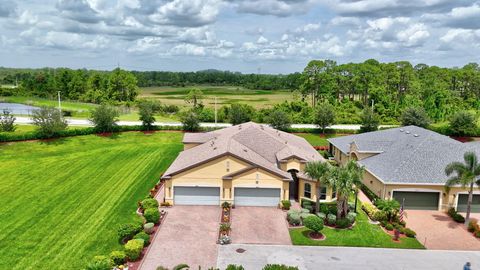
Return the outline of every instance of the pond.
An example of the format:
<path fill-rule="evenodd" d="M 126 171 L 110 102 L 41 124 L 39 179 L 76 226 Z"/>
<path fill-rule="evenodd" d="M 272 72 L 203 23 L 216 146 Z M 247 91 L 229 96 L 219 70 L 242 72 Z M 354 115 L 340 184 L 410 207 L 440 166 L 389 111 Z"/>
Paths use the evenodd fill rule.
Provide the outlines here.
<path fill-rule="evenodd" d="M 37 107 L 23 104 L 13 103 L 4 103 L 0 102 L 0 113 L 3 113 L 3 110 L 7 110 L 14 114 L 20 114 L 29 115 L 31 114 L 33 110 L 40 109 Z"/>

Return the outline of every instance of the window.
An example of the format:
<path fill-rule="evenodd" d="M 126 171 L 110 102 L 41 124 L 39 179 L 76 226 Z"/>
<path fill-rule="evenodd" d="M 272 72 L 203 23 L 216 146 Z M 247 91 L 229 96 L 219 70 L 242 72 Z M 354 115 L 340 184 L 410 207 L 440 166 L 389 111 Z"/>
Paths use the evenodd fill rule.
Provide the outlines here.
<path fill-rule="evenodd" d="M 307 183 L 305 183 L 304 186 L 304 197 L 309 198 L 311 198 L 311 184 Z"/>
<path fill-rule="evenodd" d="M 332 190 L 332 199 L 336 198 L 336 190 L 334 187 Z"/>
<path fill-rule="evenodd" d="M 326 200 L 327 193 L 327 189 L 326 187 L 322 187 L 320 188 L 320 192 L 319 196 L 320 195 L 319 199 L 322 200 Z"/>

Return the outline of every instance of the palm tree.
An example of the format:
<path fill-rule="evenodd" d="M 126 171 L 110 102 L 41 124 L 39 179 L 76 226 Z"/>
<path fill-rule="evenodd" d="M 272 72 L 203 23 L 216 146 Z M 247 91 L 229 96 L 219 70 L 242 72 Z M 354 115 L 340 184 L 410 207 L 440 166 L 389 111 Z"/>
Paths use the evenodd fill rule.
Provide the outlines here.
<path fill-rule="evenodd" d="M 464 163 L 460 162 L 453 162 L 447 165 L 445 169 L 446 176 L 454 175 L 446 182 L 446 189 L 448 193 L 450 187 L 456 185 L 460 185 L 464 188 L 469 187 L 469 190 L 466 215 L 465 224 L 469 223 L 471 208 L 473 197 L 473 188 L 475 184 L 480 186 L 480 164 L 477 155 L 473 152 L 466 152 L 464 155 Z"/>
<path fill-rule="evenodd" d="M 321 185 L 329 185 L 328 179 L 328 175 L 330 170 L 330 167 L 332 167 L 329 163 L 325 162 L 315 161 L 316 162 L 311 162 L 307 163 L 304 170 L 307 175 L 311 178 L 315 180 Z M 317 212 L 319 211 L 320 197 L 320 188 L 317 188 L 316 192 L 317 192 L 316 208 L 315 211 Z"/>

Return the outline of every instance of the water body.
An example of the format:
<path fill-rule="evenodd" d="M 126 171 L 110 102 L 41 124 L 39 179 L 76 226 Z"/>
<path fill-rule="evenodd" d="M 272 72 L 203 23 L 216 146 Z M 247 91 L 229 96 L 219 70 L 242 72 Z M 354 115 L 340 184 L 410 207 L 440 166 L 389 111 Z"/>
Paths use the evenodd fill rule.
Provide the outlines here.
<path fill-rule="evenodd" d="M 29 115 L 35 110 L 40 108 L 37 107 L 23 104 L 13 103 L 4 103 L 0 102 L 0 113 L 4 112 L 3 111 L 3 110 L 7 110 L 11 112 L 13 114 L 18 114 Z"/>

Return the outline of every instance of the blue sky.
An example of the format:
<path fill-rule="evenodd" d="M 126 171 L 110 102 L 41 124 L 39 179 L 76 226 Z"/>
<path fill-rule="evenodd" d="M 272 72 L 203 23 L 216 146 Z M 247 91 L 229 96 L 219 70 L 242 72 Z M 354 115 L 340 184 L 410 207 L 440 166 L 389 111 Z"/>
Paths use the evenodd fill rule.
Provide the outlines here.
<path fill-rule="evenodd" d="M 460 0 L 296 0 L 150 0 L 26 0 L 22 1 L 2 0 L 0 7 L 0 66 L 15 67 L 57 67 L 111 69 L 119 65 L 127 69 L 154 70 L 192 71 L 212 68 L 242 72 L 283 73 L 301 71 L 311 59 L 331 59 L 341 63 L 363 61 L 370 58 L 386 61 L 408 60 L 415 64 L 420 63 L 444 66 L 461 66 L 470 62 L 480 62 L 480 2 Z"/>

